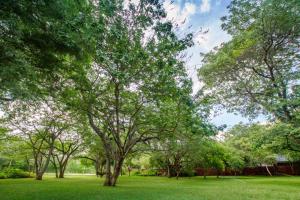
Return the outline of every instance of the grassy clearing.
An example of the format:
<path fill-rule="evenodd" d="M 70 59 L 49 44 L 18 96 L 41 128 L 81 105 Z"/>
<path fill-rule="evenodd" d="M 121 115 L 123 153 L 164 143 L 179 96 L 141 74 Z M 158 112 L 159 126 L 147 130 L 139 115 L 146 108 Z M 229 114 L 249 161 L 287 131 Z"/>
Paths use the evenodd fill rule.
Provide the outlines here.
<path fill-rule="evenodd" d="M 117 187 L 111 188 L 102 186 L 102 179 L 91 176 L 68 176 L 64 179 L 56 179 L 51 177 L 47 177 L 42 181 L 36 181 L 32 179 L 10 179 L 0 180 L 0 199 L 3 200 L 97 200 L 189 200 L 267 200 L 300 200 L 300 177 L 225 177 L 218 179 L 211 177 L 205 180 L 201 177 L 183 178 L 178 180 L 161 177 L 121 177 Z"/>

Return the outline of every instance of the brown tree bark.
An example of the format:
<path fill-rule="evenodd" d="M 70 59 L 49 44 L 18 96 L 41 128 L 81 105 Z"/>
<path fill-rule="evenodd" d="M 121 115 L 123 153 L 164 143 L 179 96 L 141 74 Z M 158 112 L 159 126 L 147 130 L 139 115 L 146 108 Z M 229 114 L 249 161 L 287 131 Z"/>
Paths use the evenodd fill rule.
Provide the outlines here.
<path fill-rule="evenodd" d="M 111 178 L 112 178 L 112 182 L 111 180 L 112 186 L 115 186 L 118 178 L 122 169 L 122 167 L 124 159 L 121 157 L 122 158 L 118 158 L 118 160 L 115 164 L 114 168 L 114 172 Z"/>
<path fill-rule="evenodd" d="M 170 165 L 168 163 L 167 168 L 167 177 L 170 178 L 171 178 L 171 174 Z"/>
<path fill-rule="evenodd" d="M 35 166 L 36 176 L 36 180 L 42 180 L 42 178 L 44 174 L 48 167 L 54 147 L 53 146 L 54 142 L 54 138 L 51 144 L 49 151 L 47 155 L 46 156 L 46 160 L 44 164 L 43 161 L 43 155 L 39 151 L 38 154 L 34 156 L 35 160 Z"/>
<path fill-rule="evenodd" d="M 59 178 L 64 178 L 64 174 L 65 170 L 64 169 L 60 169 L 59 172 Z"/>
<path fill-rule="evenodd" d="M 110 156 L 106 155 L 106 166 L 105 170 L 106 172 L 105 177 L 104 186 L 112 186 L 112 181 L 111 183 L 112 179 L 111 166 L 111 161 L 112 161 Z"/>

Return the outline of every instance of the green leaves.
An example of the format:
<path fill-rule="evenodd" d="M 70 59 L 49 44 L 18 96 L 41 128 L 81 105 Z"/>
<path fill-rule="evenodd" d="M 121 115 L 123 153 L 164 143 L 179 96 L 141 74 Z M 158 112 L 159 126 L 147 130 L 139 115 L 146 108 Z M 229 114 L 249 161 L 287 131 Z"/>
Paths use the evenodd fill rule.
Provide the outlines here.
<path fill-rule="evenodd" d="M 89 48 L 91 43 L 89 35 L 86 31 L 91 25 L 91 13 L 89 13 L 91 6 L 88 1 L 77 3 L 68 0 L 60 1 L 31 1 L 23 0 L 18 2 L 12 1 L 2 1 L 0 13 L 1 19 L 0 60 L 0 80 L 1 86 L 0 90 L 1 96 L 12 98 L 21 98 L 42 96 L 49 93 L 49 90 L 53 89 L 55 83 L 65 75 L 63 74 L 73 69 L 71 68 L 73 63 L 86 60 L 88 53 L 93 49 Z"/>
<path fill-rule="evenodd" d="M 217 104 L 223 105 L 230 111 L 238 111 L 247 116 L 252 117 L 262 113 L 271 115 L 280 120 L 285 121 L 294 121 L 299 109 L 295 102 L 299 102 L 299 98 L 295 96 L 295 91 L 288 89 L 297 87 L 299 80 L 300 71 L 298 66 L 299 60 L 296 46 L 299 46 L 299 40 L 294 40 L 300 34 L 299 23 L 299 3 L 295 1 L 278 1 L 266 0 L 261 2 L 261 4 L 255 1 L 234 0 L 229 7 L 230 15 L 224 18 L 223 29 L 232 35 L 232 40 L 226 43 L 205 55 L 203 60 L 204 66 L 198 70 L 200 78 L 205 84 L 203 89 L 207 92 L 208 96 L 213 96 Z"/>

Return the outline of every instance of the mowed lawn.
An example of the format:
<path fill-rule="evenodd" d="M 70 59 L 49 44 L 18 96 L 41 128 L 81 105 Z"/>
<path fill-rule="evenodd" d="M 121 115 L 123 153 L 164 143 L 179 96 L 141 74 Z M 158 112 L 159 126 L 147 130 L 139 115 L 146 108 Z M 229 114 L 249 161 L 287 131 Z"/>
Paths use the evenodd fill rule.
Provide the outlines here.
<path fill-rule="evenodd" d="M 103 187 L 102 184 L 103 179 L 92 176 L 66 176 L 66 179 L 56 179 L 52 177 L 47 177 L 42 181 L 36 181 L 32 179 L 10 179 L 0 180 L 0 200 L 251 200 L 300 200 L 300 177 L 223 177 L 219 179 L 211 177 L 205 180 L 201 177 L 186 178 L 182 178 L 178 180 L 161 177 L 139 177 L 135 176 L 129 177 L 125 176 L 121 177 L 117 187 Z"/>

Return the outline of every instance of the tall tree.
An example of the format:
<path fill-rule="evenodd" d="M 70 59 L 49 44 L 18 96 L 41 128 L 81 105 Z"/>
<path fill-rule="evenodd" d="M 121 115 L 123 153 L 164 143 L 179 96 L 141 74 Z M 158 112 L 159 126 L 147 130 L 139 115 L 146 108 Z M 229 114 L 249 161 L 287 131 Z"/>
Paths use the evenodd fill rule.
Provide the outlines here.
<path fill-rule="evenodd" d="M 285 122 L 293 123 L 298 121 L 299 105 L 299 84 L 300 70 L 299 65 L 300 61 L 299 52 L 300 20 L 300 2 L 295 0 L 287 1 L 264 0 L 262 1 L 252 0 L 248 1 L 242 0 L 233 0 L 229 6 L 229 15 L 223 18 L 223 23 L 222 28 L 232 36 L 232 40 L 226 43 L 205 55 L 203 60 L 204 65 L 199 71 L 199 75 L 201 79 L 205 84 L 206 91 L 219 103 L 223 104 L 230 110 L 240 111 L 246 115 L 256 115 L 263 112 L 273 115 L 278 119 Z"/>
<path fill-rule="evenodd" d="M 91 127 L 100 138 L 104 148 L 106 160 L 106 177 L 104 185 L 109 186 L 116 185 L 124 160 L 137 144 L 149 141 L 155 138 L 167 128 L 165 123 L 159 119 L 163 116 L 163 102 L 176 101 L 181 92 L 190 91 L 190 80 L 187 79 L 183 63 L 179 58 L 184 50 L 192 44 L 192 35 L 188 35 L 180 40 L 173 31 L 171 22 L 163 22 L 166 14 L 158 1 L 141 0 L 138 4 L 130 4 L 128 8 L 125 8 L 122 1 L 100 1 L 98 5 L 99 12 L 104 14 L 97 16 L 99 20 L 97 44 L 97 54 L 92 65 L 87 71 L 86 76 L 82 78 L 82 73 L 74 78 L 77 92 L 66 92 L 67 95 L 76 95 L 68 99 L 79 105 L 87 117 Z"/>

